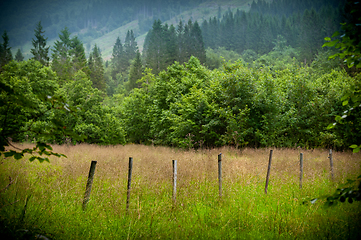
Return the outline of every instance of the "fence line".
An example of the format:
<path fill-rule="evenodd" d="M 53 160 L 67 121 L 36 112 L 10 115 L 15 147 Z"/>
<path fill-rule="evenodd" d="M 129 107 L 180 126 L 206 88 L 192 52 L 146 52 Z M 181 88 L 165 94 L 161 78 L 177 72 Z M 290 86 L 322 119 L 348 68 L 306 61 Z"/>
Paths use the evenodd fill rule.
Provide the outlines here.
<path fill-rule="evenodd" d="M 90 168 L 83 201 L 83 210 L 85 210 L 88 202 L 89 202 L 92 185 L 94 177 L 95 169 L 97 161 L 92 161 Z M 131 182 L 133 163 L 133 158 L 129 157 L 128 177 L 127 190 L 126 210 L 128 211 L 130 202 Z M 299 169 L 300 173 L 299 178 L 299 188 L 302 189 L 303 173 L 303 163 L 317 159 L 319 159 L 319 157 L 314 158 L 310 159 L 304 159 L 304 154 L 300 153 L 299 160 L 290 166 L 293 167 L 298 163 L 300 167 Z M 177 160 L 172 160 L 173 172 L 173 201 L 176 202 L 177 188 Z M 218 171 L 219 193 L 219 197 L 222 197 L 222 152 L 218 156 Z M 272 167 L 271 165 L 272 161 L 273 150 L 270 150 L 269 157 L 266 179 L 265 190 L 265 194 L 267 194 L 270 176 L 270 172 Z M 334 180 L 333 163 L 332 149 L 330 149 L 328 158 L 330 159 L 330 171 L 332 180 Z M 255 176 L 247 185 L 254 184 L 256 178 L 258 178 L 257 185 L 263 179 L 259 176 L 265 169 L 261 169 Z"/>

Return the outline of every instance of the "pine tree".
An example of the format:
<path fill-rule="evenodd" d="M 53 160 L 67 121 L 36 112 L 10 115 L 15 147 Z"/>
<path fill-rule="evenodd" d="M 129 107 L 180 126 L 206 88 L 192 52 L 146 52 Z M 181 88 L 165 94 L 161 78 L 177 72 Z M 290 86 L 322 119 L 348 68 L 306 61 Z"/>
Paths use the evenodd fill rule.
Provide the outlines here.
<path fill-rule="evenodd" d="M 104 74 L 103 59 L 102 61 L 100 50 L 96 44 L 95 43 L 93 50 L 90 54 L 89 56 L 88 65 L 90 73 L 90 78 L 93 83 L 93 87 L 97 88 L 100 90 L 105 91 L 106 87 Z"/>
<path fill-rule="evenodd" d="M 201 63 L 205 63 L 206 61 L 206 54 L 201 30 L 197 21 L 195 21 L 191 28 L 191 33 L 190 33 L 192 41 L 191 42 L 192 44 L 190 52 L 191 54 L 192 55 L 198 58 Z"/>
<path fill-rule="evenodd" d="M 40 20 L 37 25 L 35 31 L 34 29 L 36 39 L 32 39 L 32 43 L 33 47 L 31 50 L 31 52 L 33 55 L 33 59 L 37 60 L 38 61 L 44 65 L 47 66 L 49 62 L 48 51 L 49 51 L 49 47 L 46 47 L 46 42 L 48 38 L 44 38 L 44 31 L 42 31 L 42 27 L 41 22 Z"/>
<path fill-rule="evenodd" d="M 133 31 L 134 30 L 129 30 L 128 29 L 127 34 L 125 39 L 124 48 L 125 55 L 128 61 L 128 65 L 127 68 L 129 65 L 131 60 L 132 60 L 136 57 L 136 53 L 138 49 L 137 42 L 135 41 L 135 37 Z"/>
<path fill-rule="evenodd" d="M 86 60 L 84 47 L 82 43 L 77 36 L 70 38 L 70 33 L 68 28 L 64 28 L 59 35 L 60 40 L 56 40 L 52 56 L 53 59 L 52 64 L 52 69 L 57 73 L 59 78 L 61 82 L 65 82 L 70 80 L 74 75 L 77 71 L 81 70 L 89 75 L 89 69 L 88 71 Z"/>
<path fill-rule="evenodd" d="M 139 53 L 139 49 L 136 53 L 136 56 L 132 64 L 131 64 L 128 81 L 126 85 L 126 87 L 127 91 L 131 91 L 133 89 L 137 87 L 139 87 L 139 85 L 137 82 L 138 80 L 142 78 L 144 70 L 143 69 L 140 52 Z"/>
<path fill-rule="evenodd" d="M 119 37 L 116 40 L 115 44 L 113 47 L 113 51 L 112 55 L 111 62 L 112 67 L 111 74 L 113 81 L 116 81 L 116 75 L 125 70 L 126 66 L 125 59 L 125 54 L 123 50 L 123 46 Z"/>
<path fill-rule="evenodd" d="M 11 51 L 11 47 L 9 47 L 9 38 L 6 31 L 5 30 L 2 36 L 3 40 L 3 44 L 0 44 L 0 72 L 2 71 L 2 67 L 11 61 L 13 58 Z"/>
<path fill-rule="evenodd" d="M 18 63 L 19 62 L 24 60 L 24 57 L 20 49 L 18 49 L 16 55 L 15 54 L 15 59 Z"/>

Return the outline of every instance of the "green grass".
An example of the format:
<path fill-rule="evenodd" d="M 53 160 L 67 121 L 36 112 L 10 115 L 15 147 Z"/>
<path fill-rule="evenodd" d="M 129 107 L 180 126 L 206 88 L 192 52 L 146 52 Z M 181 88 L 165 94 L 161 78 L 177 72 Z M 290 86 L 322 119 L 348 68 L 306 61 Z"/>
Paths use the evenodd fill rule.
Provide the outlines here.
<path fill-rule="evenodd" d="M 303 189 L 299 189 L 298 157 L 300 150 L 276 149 L 274 151 L 268 195 L 264 194 L 265 178 L 268 160 L 268 149 L 247 149 L 240 151 L 229 148 L 199 151 L 186 151 L 168 148 L 133 145 L 109 147 L 86 145 L 72 146 L 54 146 L 54 150 L 66 154 L 68 158 L 53 158 L 50 163 L 30 163 L 25 159 L 18 161 L 10 159 L 0 159 L 0 234 L 8 239 L 34 239 L 37 234 L 43 235 L 51 239 L 360 239 L 361 208 L 359 202 L 339 204 L 331 208 L 325 208 L 321 202 L 303 205 L 304 200 L 333 192 L 338 184 L 360 173 L 361 159 L 359 154 L 343 153 L 335 153 L 335 182 L 330 181 L 327 151 L 303 151 L 305 155 Z M 98 160 L 91 196 L 86 211 L 82 211 L 82 201 L 91 160 Z M 134 158 L 134 165 L 129 211 L 126 210 L 127 163 L 130 156 Z M 223 152 L 223 197 L 218 197 L 217 162 L 218 152 Z M 178 159 L 178 178 L 177 199 L 175 204 L 172 199 L 172 159 Z M 9 184 L 9 175 L 14 182 L 7 188 L 3 189 Z"/>

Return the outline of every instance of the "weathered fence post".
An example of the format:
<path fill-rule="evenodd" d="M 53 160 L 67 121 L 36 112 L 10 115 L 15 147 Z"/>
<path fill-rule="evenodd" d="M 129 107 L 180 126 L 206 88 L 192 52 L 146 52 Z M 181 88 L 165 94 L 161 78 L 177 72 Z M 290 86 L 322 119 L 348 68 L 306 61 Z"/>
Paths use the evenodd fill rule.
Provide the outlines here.
<path fill-rule="evenodd" d="M 332 182 L 334 179 L 333 166 L 333 162 L 332 149 L 330 149 L 329 152 L 330 166 L 331 176 Z"/>
<path fill-rule="evenodd" d="M 303 171 L 303 153 L 300 153 L 300 181 L 299 185 L 300 189 L 302 189 L 302 185 Z"/>
<path fill-rule="evenodd" d="M 86 189 L 83 201 L 83 205 L 82 207 L 84 211 L 86 208 L 86 206 L 90 199 L 90 195 L 93 181 L 95 170 L 96 165 L 97 161 L 92 161 L 91 164 L 88 176 L 87 184 L 86 185 Z"/>
<path fill-rule="evenodd" d="M 271 167 L 272 156 L 273 150 L 270 150 L 269 161 L 266 180 L 265 190 L 265 194 L 267 194 L 268 185 L 269 183 L 269 179 Z"/>
<path fill-rule="evenodd" d="M 219 188 L 219 196 L 222 197 L 222 154 L 221 152 L 218 156 L 218 172 Z"/>
<path fill-rule="evenodd" d="M 177 178 L 177 160 L 172 160 L 173 168 L 173 199 L 175 203 L 176 200 L 176 194 Z"/>
<path fill-rule="evenodd" d="M 131 183 L 131 178 L 132 172 L 133 158 L 131 157 L 129 157 L 129 161 L 128 176 L 127 193 L 127 195 L 126 210 L 130 209 L 129 208 L 130 193 Z"/>

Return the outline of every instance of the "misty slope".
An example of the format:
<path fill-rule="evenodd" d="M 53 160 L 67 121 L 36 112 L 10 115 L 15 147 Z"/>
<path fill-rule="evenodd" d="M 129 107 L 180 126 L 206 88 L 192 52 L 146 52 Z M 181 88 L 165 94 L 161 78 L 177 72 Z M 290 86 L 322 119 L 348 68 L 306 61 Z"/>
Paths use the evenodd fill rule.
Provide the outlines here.
<path fill-rule="evenodd" d="M 100 36 L 94 37 L 88 35 L 89 29 L 87 28 L 81 29 L 78 31 L 71 31 L 73 35 L 78 35 L 83 43 L 87 54 L 96 43 L 101 48 L 102 55 L 105 60 L 110 59 L 113 46 L 118 35 L 123 43 L 128 30 L 133 30 L 135 34 L 139 49 L 142 50 L 145 37 L 147 32 L 151 26 L 148 22 L 148 26 L 145 30 L 142 24 L 142 19 L 139 18 L 124 24 L 122 24 L 118 27 Z M 224 15 L 222 14 L 229 10 L 236 11 L 236 9 L 247 11 L 249 10 L 252 0 L 234 0 L 232 1 L 204 1 L 196 7 L 191 7 L 187 10 L 183 11 L 179 14 L 172 13 L 172 18 L 166 21 L 162 21 L 169 25 L 172 24 L 176 26 L 181 19 L 185 23 L 190 19 L 193 21 L 198 21 L 200 25 L 205 20 L 207 20 L 211 17 Z M 30 50 L 32 46 L 31 41 L 33 34 L 25 44 L 15 45 L 11 44 L 12 39 L 10 34 L 10 43 L 12 46 L 13 55 L 19 47 L 22 51 L 26 59 L 31 57 Z M 55 41 L 58 37 L 49 38 L 49 34 L 46 27 L 45 29 L 45 36 L 48 37 L 48 45 L 52 46 Z M 78 12 L 81 5 L 78 1 L 78 5 L 73 4 L 74 9 L 71 11 Z M 59 24 L 56 36 L 61 32 L 59 31 L 67 25 L 62 26 Z M 107 26 L 97 26 L 97 29 L 103 29 Z M 31 29 L 32 33 L 35 29 Z"/>

